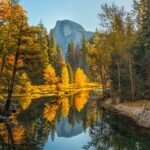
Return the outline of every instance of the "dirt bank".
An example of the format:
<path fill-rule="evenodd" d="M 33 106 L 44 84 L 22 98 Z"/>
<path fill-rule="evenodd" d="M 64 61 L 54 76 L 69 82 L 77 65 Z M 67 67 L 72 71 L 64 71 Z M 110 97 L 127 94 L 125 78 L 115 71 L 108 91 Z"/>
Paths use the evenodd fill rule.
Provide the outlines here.
<path fill-rule="evenodd" d="M 150 101 L 139 101 L 132 103 L 127 102 L 115 104 L 112 103 L 111 100 L 106 100 L 106 101 L 102 103 L 102 107 L 106 109 L 114 111 L 131 118 L 140 126 L 148 128 L 150 128 Z"/>

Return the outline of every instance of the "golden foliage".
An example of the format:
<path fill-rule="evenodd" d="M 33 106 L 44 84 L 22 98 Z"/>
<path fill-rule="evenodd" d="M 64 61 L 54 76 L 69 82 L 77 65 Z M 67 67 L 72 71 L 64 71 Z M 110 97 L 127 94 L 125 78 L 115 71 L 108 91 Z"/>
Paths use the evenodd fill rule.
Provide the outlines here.
<path fill-rule="evenodd" d="M 64 60 L 60 60 L 58 63 L 58 65 L 61 69 L 62 68 L 66 66 L 66 64 Z"/>
<path fill-rule="evenodd" d="M 10 135 L 13 137 L 11 137 L 13 141 L 15 144 L 19 144 L 23 137 L 25 130 L 20 124 L 17 120 L 16 117 L 16 115 L 12 115 L 10 118 L 13 122 L 15 125 L 13 128 L 8 125 L 4 123 L 0 123 L 0 135 L 1 139 L 5 142 L 4 143 L 8 144 L 10 141 Z"/>
<path fill-rule="evenodd" d="M 21 99 L 20 104 L 23 110 L 27 109 L 31 103 L 31 98 L 32 97 L 28 96 L 26 97 L 24 97 L 26 98 L 22 100 Z"/>
<path fill-rule="evenodd" d="M 18 143 L 19 144 L 24 134 L 24 130 L 25 131 L 23 127 L 17 127 L 12 130 L 13 136 L 15 143 Z"/>
<path fill-rule="evenodd" d="M 23 6 L 17 5 L 14 6 L 15 13 L 15 17 L 19 17 L 20 16 L 25 15 L 26 11 L 21 7 Z"/>
<path fill-rule="evenodd" d="M 44 118 L 48 121 L 50 122 L 54 120 L 56 115 L 56 110 L 57 112 L 58 106 L 53 104 L 48 105 L 50 104 L 45 104 L 44 114 Z"/>
<path fill-rule="evenodd" d="M 11 9 L 10 4 L 8 0 L 4 0 L 6 1 L 1 1 L 0 4 L 0 19 L 5 20 L 10 18 L 11 16 Z"/>
<path fill-rule="evenodd" d="M 58 100 L 58 103 L 60 107 L 62 116 L 65 117 L 67 117 L 69 112 L 70 107 L 69 103 L 69 99 L 66 97 L 67 98 L 62 98 Z"/>
<path fill-rule="evenodd" d="M 77 111 L 80 112 L 83 108 L 87 102 L 88 101 L 89 93 L 85 91 L 86 92 L 79 93 L 81 94 L 76 94 L 74 98 L 74 104 Z"/>
<path fill-rule="evenodd" d="M 51 84 L 52 83 L 56 83 L 57 81 L 55 70 L 51 64 L 49 64 L 44 70 L 44 75 L 43 73 L 44 79 L 46 82 Z"/>
<path fill-rule="evenodd" d="M 68 70 L 66 66 L 65 65 L 62 69 L 61 78 L 62 76 L 62 83 L 65 84 L 69 84 L 69 77 Z"/>
<path fill-rule="evenodd" d="M 24 134 L 24 128 L 22 127 L 16 127 L 14 128 L 13 128 L 11 132 L 12 132 L 12 136 L 14 137 L 12 137 L 15 143 L 15 144 L 19 144 L 22 139 L 22 138 Z M 0 128 L 4 129 L 0 132 L 0 135 L 3 139 L 5 143 L 8 143 L 9 142 L 8 135 L 9 130 L 7 133 L 7 129 L 4 125 L 3 128 L 1 124 Z"/>
<path fill-rule="evenodd" d="M 16 18 L 15 19 L 21 16 L 25 15 L 26 11 L 22 8 L 23 7 L 17 4 L 18 5 L 13 5 L 8 1 L 10 0 L 4 0 L 0 1 L 0 19 L 2 20 L 6 20 L 4 21 L 9 20 L 12 18 Z"/>
<path fill-rule="evenodd" d="M 76 72 L 75 73 L 74 79 L 75 83 L 81 85 L 88 82 L 88 79 L 86 75 L 81 68 L 77 68 Z"/>

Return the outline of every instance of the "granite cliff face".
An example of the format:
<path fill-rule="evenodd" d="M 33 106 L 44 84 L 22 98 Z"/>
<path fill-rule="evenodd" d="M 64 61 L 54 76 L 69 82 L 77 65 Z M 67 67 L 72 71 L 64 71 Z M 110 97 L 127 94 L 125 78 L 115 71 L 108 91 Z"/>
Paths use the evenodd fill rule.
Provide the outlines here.
<path fill-rule="evenodd" d="M 56 25 L 54 29 L 55 39 L 56 37 L 56 43 L 59 43 L 63 49 L 64 53 L 65 54 L 67 50 L 68 44 L 70 41 L 74 41 L 74 42 L 77 46 L 81 46 L 82 36 L 84 35 L 88 41 L 94 33 L 95 32 L 91 32 L 87 31 L 80 25 L 79 24 L 69 20 L 63 20 L 61 21 L 57 21 Z"/>

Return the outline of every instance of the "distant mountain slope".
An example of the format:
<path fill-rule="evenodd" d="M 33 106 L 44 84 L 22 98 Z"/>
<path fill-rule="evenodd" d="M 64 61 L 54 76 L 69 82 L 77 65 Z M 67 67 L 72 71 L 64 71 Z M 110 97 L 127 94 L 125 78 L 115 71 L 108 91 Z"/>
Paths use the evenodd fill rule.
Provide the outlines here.
<path fill-rule="evenodd" d="M 71 40 L 74 41 L 75 44 L 79 46 L 81 45 L 82 37 L 84 35 L 88 41 L 94 33 L 95 32 L 91 32 L 87 31 L 79 24 L 69 20 L 63 20 L 61 21 L 57 21 L 56 25 L 54 29 L 55 39 L 56 37 L 56 43 L 59 43 L 63 49 L 63 50 L 65 54 L 67 50 L 68 44 Z"/>

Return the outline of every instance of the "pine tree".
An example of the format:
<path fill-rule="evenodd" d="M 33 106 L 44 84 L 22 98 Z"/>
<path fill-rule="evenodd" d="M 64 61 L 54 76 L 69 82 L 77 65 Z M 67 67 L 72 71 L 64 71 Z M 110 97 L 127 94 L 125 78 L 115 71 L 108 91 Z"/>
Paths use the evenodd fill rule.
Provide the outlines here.
<path fill-rule="evenodd" d="M 70 62 L 66 62 L 67 68 L 68 68 L 69 78 L 70 79 L 69 82 L 71 84 L 73 84 L 73 71 L 70 64 L 68 63 Z"/>
<path fill-rule="evenodd" d="M 136 72 L 138 76 L 137 81 L 137 88 L 139 95 L 141 98 L 146 96 L 147 94 L 147 97 L 150 97 L 150 94 L 148 94 L 150 90 L 150 58 L 149 60 L 150 56 L 150 35 L 149 37 L 150 33 L 150 1 L 148 0 L 140 0 L 140 1 L 136 3 L 136 8 L 138 12 L 139 26 L 138 37 L 137 41 L 136 46 L 137 51 L 134 58 L 135 58 L 135 62 L 137 62 L 135 68 L 136 66 Z"/>
<path fill-rule="evenodd" d="M 63 63 L 65 64 L 63 58 L 63 54 L 62 49 L 60 45 L 61 44 L 57 44 L 56 49 L 57 53 L 56 62 L 56 67 L 55 65 L 57 75 L 60 76 L 61 76 L 61 71 Z"/>
<path fill-rule="evenodd" d="M 86 74 L 88 74 L 88 43 L 85 36 L 83 36 L 82 41 L 82 49 L 81 47 L 82 61 L 81 68 L 83 69 Z"/>
<path fill-rule="evenodd" d="M 63 60 L 63 54 L 62 49 L 60 45 L 61 44 L 57 44 L 56 48 L 57 52 L 57 64 L 58 62 Z"/>
<path fill-rule="evenodd" d="M 56 46 L 54 32 L 53 30 L 50 31 L 49 44 L 49 48 L 48 52 L 49 56 L 49 60 L 50 64 L 52 64 L 54 68 L 56 66 L 56 62 L 57 56 Z"/>
<path fill-rule="evenodd" d="M 73 70 L 74 71 L 75 71 L 77 62 L 76 61 L 76 49 L 75 45 L 73 41 L 71 41 L 68 45 L 68 50 L 66 55 L 66 59 L 69 63 L 71 66 Z"/>
<path fill-rule="evenodd" d="M 26 43 L 30 43 L 30 36 L 26 34 L 24 33 L 26 33 L 28 29 L 27 18 L 23 9 L 20 5 L 17 4 L 13 6 L 15 10 L 15 15 L 16 15 L 13 19 L 13 27 L 12 34 L 15 35 L 17 34 L 17 38 L 16 38 L 14 43 L 13 44 L 14 50 L 13 48 L 14 58 L 12 73 L 9 84 L 8 90 L 8 94 L 6 103 L 5 108 L 5 113 L 8 114 L 9 109 L 13 92 L 15 83 L 16 75 L 16 74 L 18 70 L 18 64 L 19 58 L 23 52 L 26 48 L 24 45 Z"/>
<path fill-rule="evenodd" d="M 38 25 L 38 26 L 40 29 L 39 33 L 40 33 L 38 36 L 38 42 L 40 45 L 41 49 L 43 52 L 45 56 L 45 59 L 44 60 L 46 65 L 48 65 L 49 61 L 48 54 L 48 38 L 47 31 L 42 22 L 41 20 L 39 24 Z"/>

